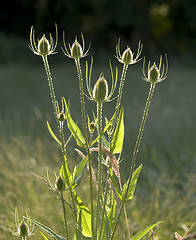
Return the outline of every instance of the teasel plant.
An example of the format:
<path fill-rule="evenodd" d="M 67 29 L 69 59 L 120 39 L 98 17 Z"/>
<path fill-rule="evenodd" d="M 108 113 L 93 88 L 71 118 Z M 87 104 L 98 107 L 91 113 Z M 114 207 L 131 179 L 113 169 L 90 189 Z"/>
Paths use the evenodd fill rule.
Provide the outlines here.
<path fill-rule="evenodd" d="M 141 58 L 140 57 L 142 52 L 143 46 L 139 40 L 138 47 L 136 55 L 131 49 L 128 45 L 126 49 L 126 51 L 125 49 L 121 56 L 120 43 L 120 38 L 116 47 L 116 56 L 115 56 L 119 62 L 123 64 L 122 74 L 121 75 L 119 87 L 119 91 L 117 100 L 116 107 L 117 108 L 120 106 L 122 97 L 124 83 L 126 78 L 127 71 L 129 66 L 135 64 L 141 60 Z M 118 114 L 117 115 L 118 117 Z"/>
<path fill-rule="evenodd" d="M 86 61 L 86 83 L 89 96 L 89 99 L 96 102 L 97 108 L 97 130 L 98 136 L 101 135 L 102 131 L 102 111 L 103 103 L 109 102 L 112 101 L 112 98 L 115 91 L 118 78 L 118 70 L 116 67 L 115 80 L 114 78 L 114 74 L 112 69 L 111 62 L 110 63 L 111 79 L 112 81 L 110 93 L 108 90 L 108 83 L 106 79 L 105 78 L 103 73 L 101 73 L 92 90 L 91 85 L 91 80 L 92 72 L 93 58 L 91 58 L 91 64 L 89 74 L 88 71 L 88 64 Z M 96 217 L 96 221 L 95 230 L 100 240 L 103 225 L 104 215 L 106 204 L 108 187 L 108 183 L 109 169 L 108 172 L 106 182 L 104 199 L 102 208 L 102 212 L 101 210 L 101 206 L 102 186 L 102 168 L 103 162 L 102 164 L 103 158 L 102 153 L 103 155 L 102 137 L 100 137 L 98 143 L 98 179 L 97 200 Z M 99 217 L 100 219 L 100 225 L 99 222 Z"/>
<path fill-rule="evenodd" d="M 123 208 L 126 202 L 128 194 L 129 194 L 129 189 L 132 181 L 134 177 L 134 171 L 137 158 L 137 156 L 142 138 L 143 133 L 149 110 L 151 101 L 152 99 L 156 84 L 166 79 L 167 78 L 168 68 L 168 64 L 167 55 L 165 55 L 166 62 L 164 65 L 162 62 L 162 57 L 161 55 L 158 68 L 155 62 L 151 67 L 150 65 L 150 61 L 149 61 L 147 70 L 147 74 L 146 76 L 145 69 L 145 59 L 144 57 L 142 73 L 143 71 L 143 79 L 148 82 L 150 83 L 150 88 L 145 107 L 140 127 L 132 157 L 132 161 L 130 170 L 130 174 L 127 183 L 126 189 L 124 193 L 123 200 L 121 203 L 119 211 L 113 231 L 111 235 L 111 239 L 113 239 L 120 216 Z"/>
<path fill-rule="evenodd" d="M 27 212 L 26 211 L 25 218 L 26 219 L 21 219 L 23 220 L 19 221 L 18 210 L 16 207 L 14 214 L 14 230 L 10 229 L 7 229 L 15 236 L 16 236 L 22 240 L 28 240 L 26 239 L 33 235 L 34 229 L 34 225 L 31 221 L 31 219 Z"/>
<path fill-rule="evenodd" d="M 56 53 L 58 38 L 57 25 L 56 28 L 56 40 L 54 41 L 50 33 L 48 40 L 45 34 L 37 43 L 35 36 L 35 31 L 32 26 L 30 33 L 30 47 L 34 54 L 42 57 L 46 71 L 54 113 L 59 133 L 58 137 L 47 122 L 48 131 L 60 147 L 63 154 L 63 158 L 59 173 L 55 175 L 56 179 L 54 187 L 51 183 L 48 174 L 47 179 L 43 179 L 48 186 L 57 193 L 62 205 L 65 232 L 63 236 L 58 235 L 54 230 L 34 220 L 27 216 L 24 219 L 31 224 L 38 226 L 55 240 L 79 240 L 89 238 L 95 240 L 110 240 L 114 239 L 121 214 L 124 208 L 127 229 L 128 233 L 125 239 L 139 240 L 161 222 L 153 224 L 142 230 L 137 234 L 132 236 L 129 229 L 127 215 L 125 207 L 126 203 L 133 198 L 138 178 L 142 169 L 142 165 L 135 169 L 137 157 L 151 101 L 155 88 L 156 83 L 166 80 L 168 68 L 167 56 L 165 56 L 167 64 L 163 64 L 161 56 L 160 58 L 159 65 L 149 63 L 147 69 L 147 75 L 145 69 L 145 57 L 143 63 L 143 76 L 145 81 L 149 82 L 151 86 L 145 107 L 135 147 L 133 153 L 129 177 L 123 185 L 121 180 L 120 167 L 121 154 L 123 150 L 124 132 L 124 109 L 121 105 L 124 84 L 128 66 L 139 62 L 143 46 L 140 41 L 135 55 L 129 46 L 121 55 L 120 40 L 116 47 L 116 57 L 119 62 L 123 64 L 117 96 L 114 95 L 118 84 L 118 69 L 116 68 L 114 73 L 111 62 L 109 64 L 111 78 L 110 91 L 104 73 L 99 75 L 93 87 L 92 88 L 93 64 L 93 58 L 91 57 L 90 67 L 86 61 L 86 82 L 87 93 L 84 92 L 83 81 L 83 75 L 80 61 L 89 54 L 90 46 L 85 51 L 85 43 L 83 35 L 81 34 L 82 45 L 79 43 L 77 36 L 72 44 L 65 44 L 65 35 L 63 32 L 63 51 L 66 56 L 74 60 L 78 75 L 81 105 L 82 125 L 82 132 L 80 129 L 79 124 L 75 122 L 71 115 L 70 108 L 70 104 L 65 97 L 61 97 L 61 102 L 57 101 L 52 78 L 48 61 L 48 56 Z M 74 189 L 80 185 L 80 180 L 86 167 L 89 173 L 90 204 L 85 204 Z M 68 167 L 68 158 L 66 148 L 71 138 L 75 139 L 77 146 L 81 149 L 75 149 L 82 159 L 79 164 L 75 166 L 72 173 Z M 105 127 L 103 123 L 102 109 L 105 104 L 115 100 L 116 106 L 113 114 L 110 119 L 105 118 Z M 97 114 L 93 114 L 93 119 L 90 119 L 85 110 L 85 97 L 96 103 L 97 109 Z M 67 207 L 72 210 L 75 224 L 74 233 L 70 233 L 69 226 L 69 221 L 67 213 Z M 98 152 L 98 163 L 97 172 L 93 170 L 92 157 L 92 151 Z M 70 135 L 65 142 L 64 125 L 69 129 Z M 71 203 L 68 203 L 64 195 L 67 190 L 71 197 Z M 32 234 L 30 229 L 25 234 L 22 240 L 24 240 Z M 106 167 L 106 176 L 105 187 L 103 179 L 104 177 L 103 171 Z M 46 235 L 42 233 L 43 239 L 48 240 Z"/>
<path fill-rule="evenodd" d="M 54 88 L 53 81 L 50 70 L 50 68 L 48 60 L 48 56 L 51 55 L 56 54 L 56 49 L 58 41 L 58 34 L 57 25 L 55 25 L 56 31 L 56 37 L 55 44 L 51 34 L 49 34 L 49 40 L 46 38 L 45 33 L 39 41 L 38 39 L 38 44 L 36 44 L 35 35 L 35 30 L 32 26 L 31 28 L 30 35 L 30 48 L 33 52 L 35 54 L 42 57 L 43 62 L 45 67 L 45 70 L 48 80 L 49 89 L 54 111 L 54 113 L 58 127 L 60 135 L 60 140 L 56 137 L 53 132 L 48 121 L 47 124 L 48 128 L 52 136 L 55 136 L 55 137 L 56 142 L 57 141 L 61 147 L 62 151 L 64 157 L 62 162 L 63 164 L 64 174 L 66 181 L 66 183 L 69 187 L 69 178 L 67 175 L 67 159 L 65 139 L 63 129 L 63 123 L 65 120 L 64 106 L 64 102 L 62 100 L 62 110 L 60 113 L 59 106 L 59 105 L 56 99 L 56 96 Z M 69 237 L 69 233 L 67 220 L 67 216 L 64 197 L 61 191 L 58 191 L 62 204 L 63 211 L 66 236 L 67 240 Z M 74 215 L 76 215 L 76 209 L 75 202 L 72 189 L 70 187 L 69 189 L 72 201 Z M 75 217 L 75 221 L 77 224 L 77 221 Z"/>
<path fill-rule="evenodd" d="M 76 67 L 78 76 L 80 93 L 81 107 L 82 119 L 84 138 L 87 155 L 89 168 L 89 177 L 90 193 L 91 213 L 91 220 L 92 234 L 94 238 L 94 218 L 93 191 L 93 187 L 92 178 L 93 180 L 92 171 L 92 164 L 91 157 L 90 144 L 87 132 L 87 123 L 86 119 L 85 102 L 84 95 L 83 78 L 80 60 L 88 55 L 90 47 L 90 43 L 88 48 L 85 52 L 85 43 L 84 38 L 82 33 L 81 35 L 82 41 L 82 45 L 77 41 L 77 37 L 76 37 L 74 42 L 72 45 L 68 44 L 68 49 L 65 42 L 65 35 L 63 32 L 63 44 L 64 46 L 63 51 L 65 55 L 66 56 L 74 60 L 75 62 Z"/>

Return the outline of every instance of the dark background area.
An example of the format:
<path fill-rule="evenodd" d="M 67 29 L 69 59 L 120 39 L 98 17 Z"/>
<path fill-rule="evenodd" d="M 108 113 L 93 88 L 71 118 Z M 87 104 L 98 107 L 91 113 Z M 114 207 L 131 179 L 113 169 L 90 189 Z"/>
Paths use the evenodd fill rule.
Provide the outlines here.
<path fill-rule="evenodd" d="M 120 0 L 31 0 L 13 0 L 4 2 L 0 9 L 0 61 L 3 62 L 21 59 L 29 53 L 27 46 L 30 29 L 32 25 L 35 27 L 37 35 L 40 37 L 43 33 L 54 32 L 54 24 L 58 23 L 59 38 L 62 42 L 62 32 L 65 31 L 67 41 L 73 42 L 74 36 L 83 33 L 88 43 L 92 43 L 92 51 L 96 51 L 100 53 L 114 52 L 115 46 L 119 38 L 121 38 L 123 46 L 130 45 L 135 50 L 140 39 L 144 45 L 144 54 L 164 54 L 166 51 L 170 56 L 180 60 L 184 60 L 183 64 L 191 64 L 195 58 L 196 48 L 196 0 L 190 0 Z"/>

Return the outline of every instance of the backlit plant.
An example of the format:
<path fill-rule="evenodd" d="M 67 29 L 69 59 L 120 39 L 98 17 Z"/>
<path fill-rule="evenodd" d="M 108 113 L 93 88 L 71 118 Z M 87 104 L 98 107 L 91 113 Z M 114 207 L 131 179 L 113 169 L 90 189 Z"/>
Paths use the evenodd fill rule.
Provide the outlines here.
<path fill-rule="evenodd" d="M 74 44 L 66 44 L 64 34 L 63 37 L 64 46 L 63 51 L 66 56 L 74 60 L 78 75 L 81 104 L 82 129 L 72 117 L 70 111 L 70 106 L 65 96 L 61 99 L 61 106 L 57 101 L 52 78 L 48 61 L 48 56 L 56 53 L 58 37 L 57 28 L 56 29 L 56 40 L 54 44 L 53 36 L 49 35 L 49 41 L 45 35 L 36 43 L 35 31 L 32 26 L 30 34 L 30 47 L 33 53 L 42 57 L 44 64 L 48 80 L 50 93 L 57 125 L 59 133 L 54 133 L 48 121 L 47 123 L 48 129 L 51 135 L 61 148 L 62 154 L 62 158 L 59 162 L 59 172 L 53 187 L 48 179 L 48 185 L 57 193 L 62 204 L 62 209 L 64 222 L 65 236 L 60 236 L 51 228 L 34 220 L 30 220 L 27 216 L 25 219 L 45 231 L 46 235 L 42 233 L 43 238 L 47 240 L 47 234 L 56 240 L 71 239 L 77 240 L 89 238 L 99 240 L 110 240 L 115 239 L 117 227 L 121 218 L 125 219 L 127 232 L 122 234 L 122 239 L 126 239 L 139 240 L 161 222 L 158 222 L 147 227 L 135 235 L 129 230 L 128 215 L 125 204 L 133 198 L 138 178 L 142 169 L 142 165 L 135 169 L 137 157 L 151 101 L 156 84 L 157 83 L 166 79 L 168 69 L 167 56 L 165 66 L 162 62 L 162 57 L 160 57 L 159 67 L 154 63 L 151 67 L 148 63 L 147 75 L 145 71 L 145 60 L 143 63 L 143 74 L 144 79 L 151 84 L 144 111 L 130 166 L 130 171 L 128 179 L 123 183 L 121 177 L 120 164 L 125 132 L 124 119 L 124 109 L 121 102 L 126 75 L 129 66 L 135 64 L 141 60 L 141 56 L 143 45 L 139 42 L 138 49 L 136 55 L 129 47 L 121 54 L 119 41 L 116 47 L 116 58 L 124 66 L 118 83 L 118 69 L 113 72 L 112 63 L 108 64 L 111 77 L 111 88 L 103 73 L 100 74 L 92 88 L 93 70 L 93 58 L 91 58 L 90 67 L 86 60 L 86 75 L 85 73 L 87 93 L 84 92 L 83 72 L 80 65 L 80 61 L 89 54 L 89 47 L 86 51 L 83 35 L 81 35 L 82 41 L 82 46 L 75 37 Z M 71 173 L 66 149 L 71 138 L 74 138 L 79 149 L 75 149 L 81 158 L 80 162 Z M 81 178 L 86 168 L 90 179 L 84 184 L 89 184 L 90 193 L 85 195 L 90 199 L 82 200 L 75 188 L 79 187 Z M 116 101 L 113 115 L 108 119 L 102 117 L 102 109 L 105 104 L 110 104 L 111 101 Z M 93 113 L 92 120 L 86 113 L 85 97 L 95 102 L 97 109 L 97 114 Z M 18 227 L 17 236 L 23 239 L 30 237 L 31 232 L 27 226 L 22 222 Z M 69 221 L 67 213 L 67 207 L 71 208 L 75 225 L 74 232 L 70 230 Z M 66 141 L 64 133 L 64 127 L 70 130 L 70 136 Z M 96 161 L 93 152 L 98 152 L 98 163 L 96 168 L 92 163 Z M 25 225 L 26 231 L 22 232 Z M 114 95 L 117 88 L 117 96 Z M 65 203 L 69 202 L 69 206 Z"/>

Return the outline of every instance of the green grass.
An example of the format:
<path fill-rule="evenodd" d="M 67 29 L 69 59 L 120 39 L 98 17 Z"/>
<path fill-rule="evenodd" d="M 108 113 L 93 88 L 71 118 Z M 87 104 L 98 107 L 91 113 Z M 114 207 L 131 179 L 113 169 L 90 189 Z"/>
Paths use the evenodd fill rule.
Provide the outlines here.
<path fill-rule="evenodd" d="M 168 79 L 157 85 L 151 107 L 138 158 L 137 165 L 143 163 L 143 169 L 139 179 L 135 197 L 127 206 L 131 229 L 134 233 L 148 225 L 160 220 L 165 221 L 154 232 L 162 239 L 174 240 L 174 232 L 177 231 L 183 235 L 182 223 L 189 224 L 195 221 L 196 211 L 196 192 L 195 188 L 196 172 L 196 163 L 195 134 L 196 130 L 195 93 L 196 85 L 194 68 L 186 69 L 171 66 L 169 70 Z M 0 225 L 0 239 L 12 239 L 10 233 L 1 229 L 7 226 L 11 227 L 13 218 L 12 213 L 17 206 L 20 214 L 24 215 L 27 209 L 32 218 L 42 222 L 56 230 L 59 234 L 63 233 L 63 222 L 60 202 L 56 200 L 56 194 L 52 191 L 41 181 L 35 178 L 30 172 L 35 172 L 41 176 L 46 177 L 46 171 L 48 167 L 51 180 L 54 184 L 54 171 L 58 172 L 61 162 L 61 153 L 55 142 L 51 139 L 46 126 L 47 120 L 55 127 L 46 76 L 42 65 L 32 66 L 22 63 L 14 65 L 0 65 L 1 86 L 0 103 L 1 101 L 0 116 Z M 130 66 L 125 84 L 123 99 L 123 104 L 125 108 L 125 125 L 126 131 L 121 174 L 125 180 L 128 174 L 133 149 L 150 84 L 141 80 L 141 62 L 137 68 Z M 71 100 L 70 105 L 72 116 L 81 124 L 78 81 L 76 71 L 72 62 L 67 64 L 56 65 L 50 64 L 58 100 L 63 96 Z M 68 151 L 71 157 L 69 161 L 73 167 L 73 162 L 78 163 L 80 159 L 74 151 L 75 143 L 71 141 Z M 103 110 L 104 114 L 111 117 L 116 103 L 106 103 Z M 107 79 L 106 66 L 95 67 L 94 82 L 98 77 L 103 70 Z M 84 177 L 82 186 L 80 190 L 83 195 L 89 191 L 85 182 L 88 179 Z M 124 219 L 122 219 L 116 239 L 123 239 L 120 228 L 124 228 Z M 96 105 L 87 100 L 87 112 L 92 116 L 88 109 L 92 106 L 96 112 Z M 30 239 L 40 239 L 39 231 Z M 72 222 L 72 216 L 70 211 L 70 222 Z M 64 135 L 69 136 L 68 131 Z"/>

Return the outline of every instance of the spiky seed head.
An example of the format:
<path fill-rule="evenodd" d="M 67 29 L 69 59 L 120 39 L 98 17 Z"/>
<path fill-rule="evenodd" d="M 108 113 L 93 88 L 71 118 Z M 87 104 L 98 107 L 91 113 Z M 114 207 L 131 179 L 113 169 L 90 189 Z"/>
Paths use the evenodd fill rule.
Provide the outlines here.
<path fill-rule="evenodd" d="M 39 41 L 38 44 L 38 50 L 39 54 L 45 56 L 49 54 L 50 50 L 50 44 L 46 37 L 45 38 L 45 33 Z"/>
<path fill-rule="evenodd" d="M 63 191 L 65 187 L 65 183 L 63 178 L 60 176 L 56 179 L 55 187 L 57 191 L 58 190 L 60 192 L 62 192 Z"/>
<path fill-rule="evenodd" d="M 123 52 L 122 57 L 122 59 L 123 63 L 128 64 L 130 64 L 133 60 L 133 54 L 130 48 L 128 46 L 127 49 Z"/>
<path fill-rule="evenodd" d="M 71 50 L 71 57 L 75 59 L 78 59 L 83 56 L 83 50 L 81 46 L 78 42 L 76 38 L 75 41 L 72 45 Z"/>
<path fill-rule="evenodd" d="M 27 235 L 28 237 L 28 226 L 27 225 L 24 221 L 24 219 L 20 224 L 18 228 L 18 235 L 20 235 L 20 237 L 25 238 Z"/>
<path fill-rule="evenodd" d="M 64 122 L 66 118 L 65 114 L 62 110 L 58 115 L 58 119 L 60 122 Z"/>
<path fill-rule="evenodd" d="M 95 101 L 99 102 L 103 102 L 107 99 L 108 95 L 108 85 L 106 79 L 102 76 L 100 76 L 95 85 L 93 89 L 93 96 L 95 100 Z"/>
<path fill-rule="evenodd" d="M 155 63 L 151 66 L 151 67 L 148 72 L 148 78 L 151 83 L 155 83 L 159 80 L 159 76 L 160 74 L 158 69 Z"/>

